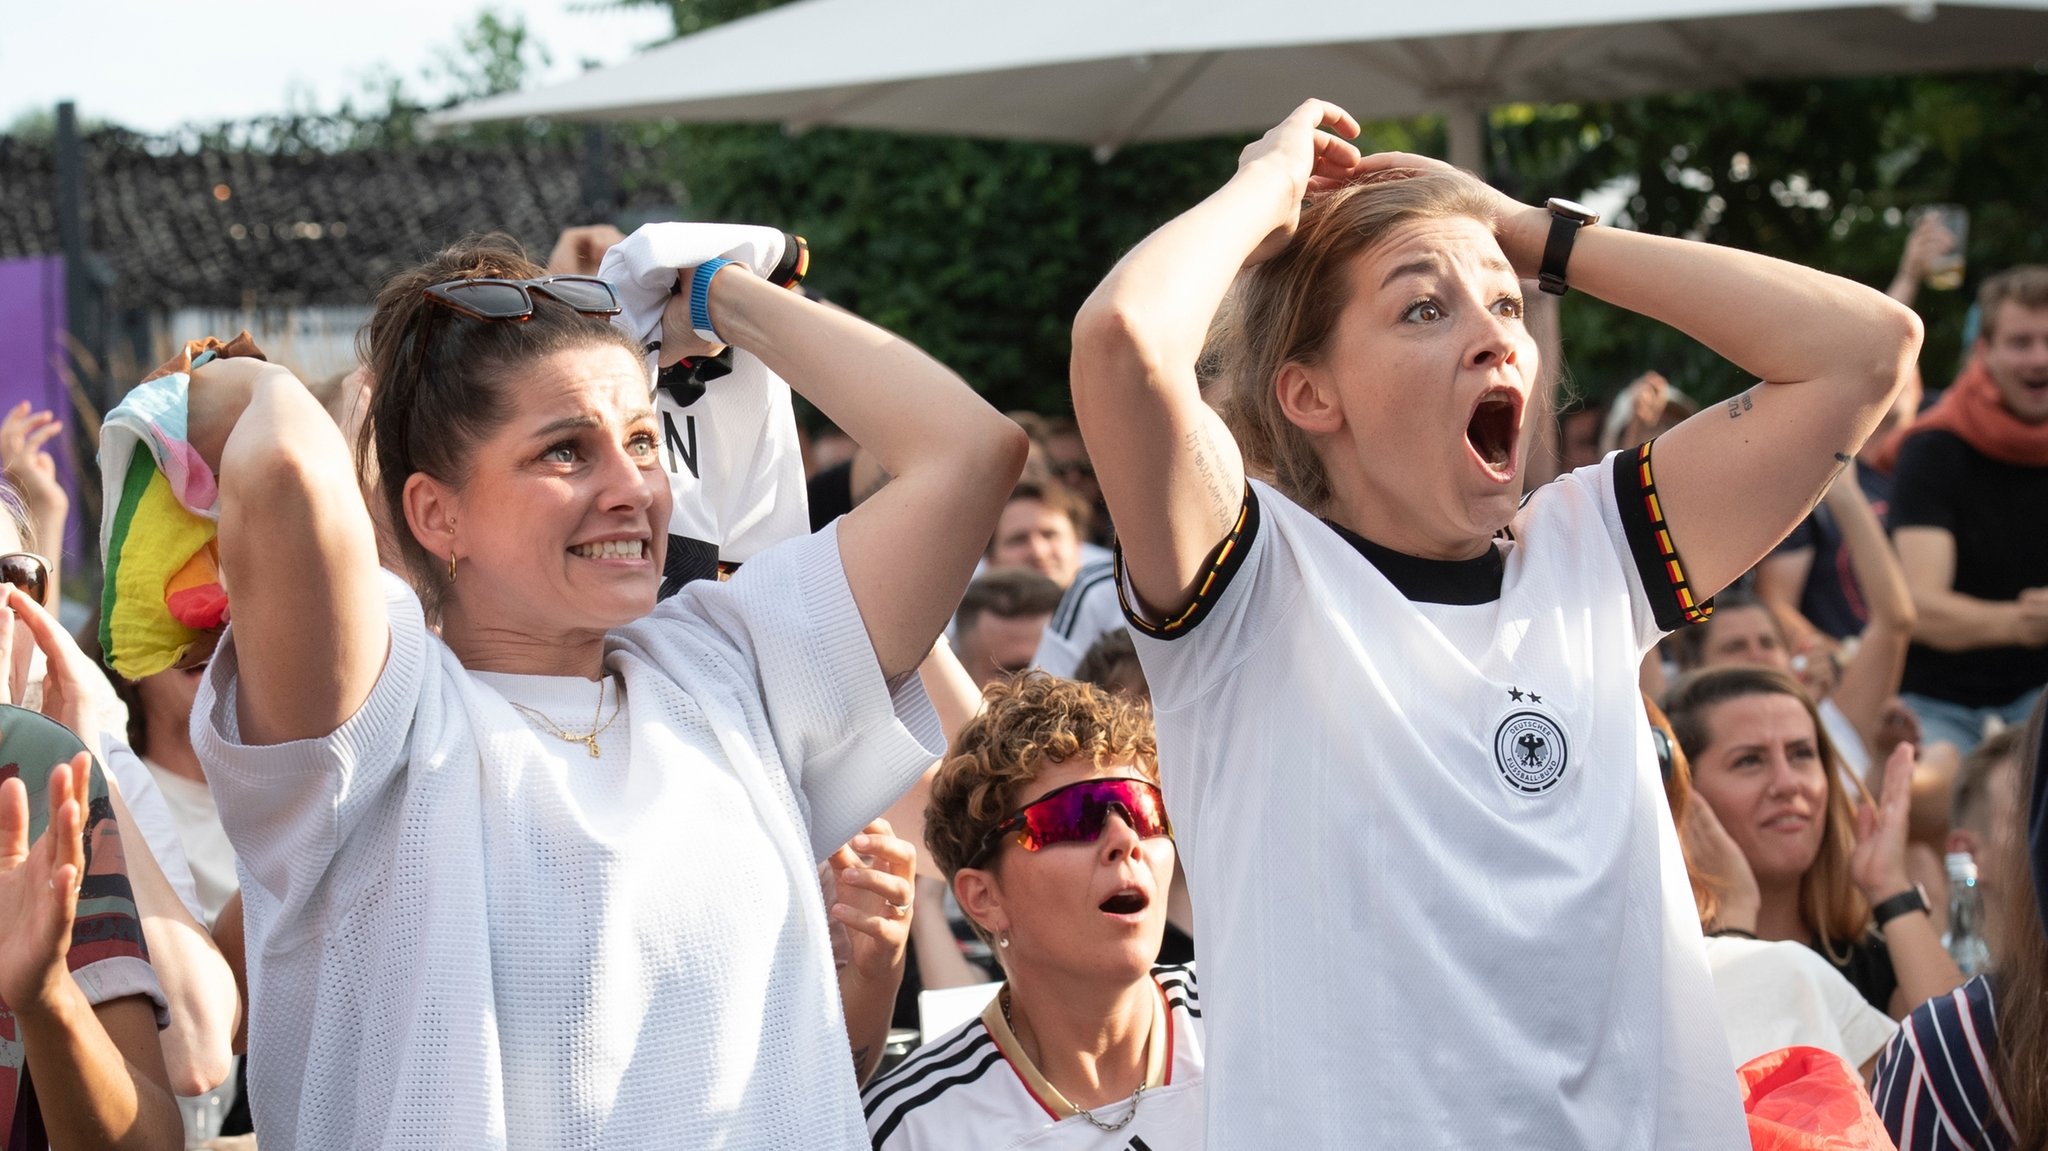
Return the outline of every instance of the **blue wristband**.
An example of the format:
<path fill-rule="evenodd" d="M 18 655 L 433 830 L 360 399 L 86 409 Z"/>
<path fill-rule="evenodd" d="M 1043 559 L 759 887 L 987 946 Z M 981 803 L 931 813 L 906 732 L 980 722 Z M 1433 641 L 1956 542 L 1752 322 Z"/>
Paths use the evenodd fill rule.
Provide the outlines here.
<path fill-rule="evenodd" d="M 708 297 L 711 281 L 717 271 L 733 261 L 721 257 L 709 260 L 697 266 L 691 277 L 689 295 L 689 307 L 692 327 L 698 336 L 713 343 L 720 344 L 727 343 L 713 330 L 708 307 Z"/>

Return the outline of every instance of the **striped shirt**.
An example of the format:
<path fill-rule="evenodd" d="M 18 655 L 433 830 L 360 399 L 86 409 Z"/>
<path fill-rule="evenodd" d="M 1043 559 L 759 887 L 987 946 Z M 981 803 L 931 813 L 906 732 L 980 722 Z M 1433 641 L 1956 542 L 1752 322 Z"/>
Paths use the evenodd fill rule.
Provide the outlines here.
<path fill-rule="evenodd" d="M 1872 1093 L 1877 1108 L 1900 1151 L 1945 1151 L 1949 1149 L 2004 1151 L 2015 1139 L 2015 1123 L 1999 1091 L 1996 1074 L 1997 1038 L 1993 988 L 1987 976 L 1979 975 L 1948 995 L 1929 1000 L 1913 1011 L 1880 1057 Z"/>
<path fill-rule="evenodd" d="M 1055 676 L 1072 677 L 1091 646 L 1105 634 L 1123 628 L 1124 622 L 1114 580 L 1113 560 L 1105 559 L 1082 565 L 1063 595 L 1042 635 L 1040 645 L 1034 657 L 1034 665 Z"/>
<path fill-rule="evenodd" d="M 1111 1133 L 1071 1110 L 1017 1044 L 994 1001 L 979 1017 L 925 1045 L 887 1075 L 868 1085 L 863 1102 L 875 1151 L 953 1151 L 960 1148 L 1000 1148 L 1045 1151 L 1203 1151 L 1204 1141 L 1203 1048 L 1200 999 L 1192 966 L 1156 966 L 1151 973 L 1159 988 L 1165 1043 L 1148 1047 L 1147 1082 L 1142 1095 L 1094 1109 L 1094 1116 L 1119 1128 Z"/>

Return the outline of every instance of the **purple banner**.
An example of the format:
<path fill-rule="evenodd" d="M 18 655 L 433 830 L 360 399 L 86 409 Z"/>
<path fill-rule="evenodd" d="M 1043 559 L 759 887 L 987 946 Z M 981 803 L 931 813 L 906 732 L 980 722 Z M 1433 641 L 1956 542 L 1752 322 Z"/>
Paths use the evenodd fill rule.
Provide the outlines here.
<path fill-rule="evenodd" d="M 68 424 L 65 432 L 47 446 L 57 464 L 59 480 L 70 495 L 72 512 L 65 529 L 64 553 L 75 562 L 81 553 L 80 527 L 82 503 L 77 487 L 78 468 L 74 456 L 75 433 L 79 431 L 60 366 L 67 362 L 63 334 L 66 325 L 65 280 L 62 258 L 53 256 L 0 261 L 0 416 L 22 400 L 55 413 Z"/>

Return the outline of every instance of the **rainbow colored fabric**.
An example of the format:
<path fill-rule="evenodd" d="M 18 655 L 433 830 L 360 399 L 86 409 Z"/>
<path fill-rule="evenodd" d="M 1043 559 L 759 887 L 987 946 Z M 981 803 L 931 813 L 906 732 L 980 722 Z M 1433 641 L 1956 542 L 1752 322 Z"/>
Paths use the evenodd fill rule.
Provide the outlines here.
<path fill-rule="evenodd" d="M 220 577 L 216 543 L 218 491 L 213 473 L 187 441 L 186 400 L 192 367 L 216 355 L 259 354 L 243 335 L 231 345 L 212 340 L 195 342 L 178 358 L 133 390 L 104 420 L 99 454 L 104 486 L 102 540 L 105 571 L 100 640 L 112 669 L 131 680 L 172 668 L 206 660 L 228 620 L 228 602 Z"/>

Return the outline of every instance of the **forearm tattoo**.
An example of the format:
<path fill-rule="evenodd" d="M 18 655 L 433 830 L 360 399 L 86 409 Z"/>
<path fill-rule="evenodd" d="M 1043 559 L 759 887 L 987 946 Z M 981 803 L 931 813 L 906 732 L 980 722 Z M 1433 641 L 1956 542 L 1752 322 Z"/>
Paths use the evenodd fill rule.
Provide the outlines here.
<path fill-rule="evenodd" d="M 1729 420 L 1735 420 L 1754 408 L 1754 402 L 1751 391 L 1746 391 L 1730 399 L 1725 405 Z"/>

